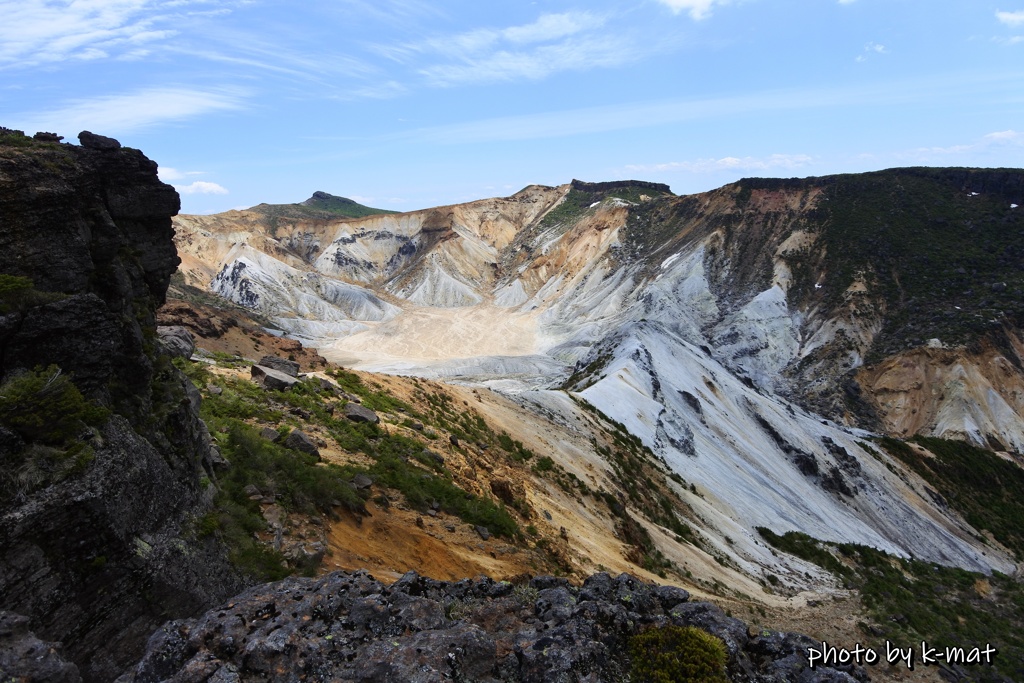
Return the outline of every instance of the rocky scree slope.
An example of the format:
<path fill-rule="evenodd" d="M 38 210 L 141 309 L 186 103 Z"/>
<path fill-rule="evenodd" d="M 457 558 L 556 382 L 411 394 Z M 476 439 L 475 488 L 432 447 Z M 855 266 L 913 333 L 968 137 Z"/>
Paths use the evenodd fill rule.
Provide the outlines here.
<path fill-rule="evenodd" d="M 239 590 L 243 585 L 217 542 L 197 542 L 190 533 L 191 521 L 208 507 L 217 466 L 207 430 L 198 417 L 198 394 L 157 345 L 154 316 L 177 264 L 170 219 L 180 206 L 174 189 L 157 180 L 156 163 L 108 138 L 82 133 L 82 147 L 29 138 L 4 128 L 0 133 L 0 453 L 3 464 L 0 497 L 0 608 L 29 618 L 32 630 L 43 640 L 59 641 L 86 680 L 111 680 L 137 656 L 150 632 L 168 618 L 195 613 Z"/>
<path fill-rule="evenodd" d="M 296 220 L 274 238 L 231 215 L 178 218 L 186 277 L 268 317 L 292 335 L 315 342 L 327 358 L 364 368 L 484 384 L 513 395 L 524 407 L 577 424 L 592 406 L 636 437 L 694 490 L 678 492 L 697 515 L 685 515 L 720 556 L 760 579 L 781 565 L 753 529 L 758 526 L 860 544 L 980 571 L 1014 571 L 1005 549 L 988 547 L 961 517 L 931 497 L 926 483 L 885 451 L 866 448 L 864 427 L 909 436 L 912 430 L 1020 452 L 1024 441 L 1024 375 L 1020 358 L 1020 221 L 1020 170 L 898 169 L 871 174 L 790 180 L 747 180 L 699 195 L 673 197 L 665 187 L 631 181 L 527 188 L 509 198 L 312 226 Z M 905 369 L 942 351 L 944 360 L 918 375 Z M 804 572 L 794 567 L 782 573 L 798 584 Z M 570 455 L 551 454 L 571 471 Z"/>
<path fill-rule="evenodd" d="M 362 573 L 335 573 L 318 579 L 292 579 L 253 588 L 197 619 L 169 622 L 151 638 L 144 659 L 118 683 L 153 683 L 166 680 L 198 683 L 202 681 L 335 680 L 368 682 L 469 680 L 482 682 L 632 681 L 648 662 L 630 660 L 629 639 L 642 631 L 673 626 L 696 626 L 722 640 L 730 681 L 852 682 L 869 680 L 866 671 L 854 666 L 808 668 L 807 651 L 822 645 L 806 636 L 767 630 L 754 631 L 709 603 L 690 602 L 687 592 L 678 588 L 645 584 L 628 575 L 595 574 L 576 588 L 563 579 L 542 576 L 517 585 L 480 578 L 444 583 L 409 573 L 388 587 Z M 666 658 L 686 656 L 669 651 Z"/>

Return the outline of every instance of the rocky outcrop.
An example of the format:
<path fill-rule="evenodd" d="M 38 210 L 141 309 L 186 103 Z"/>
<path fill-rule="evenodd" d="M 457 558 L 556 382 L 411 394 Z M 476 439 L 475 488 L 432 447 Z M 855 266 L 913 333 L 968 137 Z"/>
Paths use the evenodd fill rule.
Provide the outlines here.
<path fill-rule="evenodd" d="M 174 357 L 189 358 L 195 353 L 196 347 L 194 339 L 188 329 L 182 326 L 157 326 L 157 332 L 161 345 L 166 353 Z"/>
<path fill-rule="evenodd" d="M 52 294 L 51 301 L 24 311 L 14 311 L 0 318 L 0 380 L 13 370 L 51 364 L 75 371 L 75 384 L 86 394 L 138 420 L 152 412 L 148 387 L 153 376 L 152 353 L 155 308 L 163 303 L 169 280 L 178 263 L 170 219 L 180 208 L 176 190 L 156 179 L 157 164 L 135 150 L 99 150 L 59 144 L 37 143 L 31 146 L 0 146 L 0 215 L 4 224 L 0 236 L 0 273 L 30 278 L 35 290 Z"/>
<path fill-rule="evenodd" d="M 260 359 L 258 364 L 262 366 L 271 368 L 292 377 L 297 377 L 300 370 L 300 364 L 294 361 L 274 356 L 266 355 Z"/>
<path fill-rule="evenodd" d="M 521 681 L 525 682 L 625 680 L 630 668 L 628 639 L 643 630 L 671 625 L 694 625 L 722 639 L 728 654 L 728 671 L 731 681 L 868 681 L 862 668 L 808 668 L 807 649 L 821 645 L 807 636 L 764 630 L 755 632 L 710 603 L 690 602 L 688 592 L 675 587 L 646 584 L 626 574 L 614 578 L 605 573 L 593 575 L 579 588 L 562 579 L 542 576 L 518 586 L 485 578 L 448 583 L 409 573 L 389 587 L 365 574 L 337 572 L 318 579 L 292 579 L 256 587 L 196 619 L 170 622 L 151 637 L 145 656 L 119 683 L 153 683 L 170 679 L 186 683 L 214 680 L 253 681 L 317 679 L 366 682 L 417 681 Z"/>
<path fill-rule="evenodd" d="M 293 386 L 298 383 L 298 379 L 293 376 L 272 368 L 259 365 L 252 365 L 250 372 L 252 379 L 257 382 L 266 389 L 270 390 L 287 391 Z"/>
<path fill-rule="evenodd" d="M 0 383 L 35 367 L 57 366 L 92 406 L 105 408 L 107 418 L 88 430 L 73 445 L 79 455 L 76 467 L 64 476 L 21 488 L 5 488 L 0 503 L 0 608 L 30 617 L 34 633 L 43 641 L 59 641 L 86 681 L 112 680 L 140 651 L 150 632 L 169 617 L 191 615 L 243 587 L 220 546 L 211 539 L 196 540 L 192 523 L 209 508 L 215 460 L 208 432 L 198 417 L 199 394 L 159 351 L 154 316 L 177 264 L 170 219 L 179 207 L 175 190 L 157 180 L 157 165 L 138 151 L 119 147 L 98 136 L 83 136 L 83 147 L 0 135 L 0 274 L 32 282 L 21 298 L 0 305 Z M 43 452 L 68 457 L 51 444 L 39 444 L 23 434 L 17 439 L 1 440 L 4 460 L 24 469 Z"/>
<path fill-rule="evenodd" d="M 65 660 L 57 644 L 41 641 L 29 629 L 29 619 L 21 615 L 0 611 L 0 679 L 7 681 L 17 681 L 59 683 L 81 683 L 81 677 L 76 666 Z"/>

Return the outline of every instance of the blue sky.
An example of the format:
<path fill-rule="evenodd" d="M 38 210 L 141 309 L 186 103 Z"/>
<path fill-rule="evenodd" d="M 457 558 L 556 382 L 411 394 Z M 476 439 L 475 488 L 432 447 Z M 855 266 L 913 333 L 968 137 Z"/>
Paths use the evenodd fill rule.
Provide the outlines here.
<path fill-rule="evenodd" d="M 254 205 L 300 201 L 319 189 L 379 207 L 406 210 L 509 194 L 527 185 L 634 178 L 666 182 L 679 194 L 708 190 L 744 176 L 805 176 L 913 165 L 1022 166 L 1024 159 L 1024 0 L 638 0 L 633 2 L 357 0 L 310 1 L 240 0 L 0 0 L 0 126 L 57 132 L 71 141 L 83 129 L 117 138 L 160 163 L 162 178 L 180 188 L 184 213 L 207 213 Z"/>

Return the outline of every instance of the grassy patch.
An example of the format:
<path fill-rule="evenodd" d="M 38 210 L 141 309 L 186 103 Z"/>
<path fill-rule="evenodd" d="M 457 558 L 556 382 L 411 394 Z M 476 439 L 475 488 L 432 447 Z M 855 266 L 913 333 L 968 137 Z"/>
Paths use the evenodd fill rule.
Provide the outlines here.
<path fill-rule="evenodd" d="M 912 438 L 912 442 L 922 446 L 934 454 L 933 458 L 923 457 L 902 441 L 887 437 L 878 440 L 879 444 L 910 467 L 935 488 L 945 502 L 962 514 L 966 521 L 977 529 L 990 532 L 995 539 L 1014 552 L 1018 559 L 1024 557 L 1024 498 L 1020 495 L 1024 488 L 1024 470 L 986 450 L 962 442 L 921 436 Z"/>
<path fill-rule="evenodd" d="M 83 438 L 91 427 L 99 427 L 109 418 L 109 411 L 86 400 L 69 377 L 56 366 L 52 365 L 46 368 L 37 367 L 34 371 L 11 375 L 0 386 L 0 425 L 12 435 L 0 453 L 0 491 L 8 495 L 24 495 L 83 470 L 93 458 L 93 450 Z"/>
<path fill-rule="evenodd" d="M 0 314 L 7 314 L 62 299 L 66 295 L 56 292 L 45 292 L 35 289 L 33 280 L 26 277 L 0 274 Z"/>
<path fill-rule="evenodd" d="M 931 647 L 982 647 L 990 643 L 999 649 L 993 666 L 966 666 L 975 681 L 1024 680 L 1024 585 L 999 573 L 989 576 L 912 559 L 902 559 L 864 545 L 827 543 L 793 532 L 779 536 L 766 529 L 757 529 L 766 540 L 777 548 L 812 562 L 842 577 L 847 586 L 858 590 L 873 622 L 865 635 L 876 638 L 875 647 L 884 647 L 883 639 L 906 648 L 924 640 Z"/>

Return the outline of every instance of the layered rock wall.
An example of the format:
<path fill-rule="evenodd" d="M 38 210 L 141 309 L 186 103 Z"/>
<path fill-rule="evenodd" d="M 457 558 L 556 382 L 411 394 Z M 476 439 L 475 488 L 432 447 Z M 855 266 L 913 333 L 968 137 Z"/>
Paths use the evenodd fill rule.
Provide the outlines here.
<path fill-rule="evenodd" d="M 112 680 L 139 652 L 148 634 L 169 617 L 190 615 L 242 587 L 219 544 L 195 539 L 194 521 L 207 510 L 213 493 L 209 435 L 198 416 L 198 393 L 160 352 L 155 333 L 155 314 L 178 263 L 170 220 L 180 207 L 175 190 L 157 180 L 157 165 L 142 154 L 97 136 L 82 138 L 84 147 L 35 141 L 10 133 L 0 136 L 0 273 L 8 283 L 24 277 L 32 281 L 31 296 L 0 302 L 0 383 L 8 383 L 23 373 L 56 365 L 94 406 L 105 407 L 109 418 L 80 436 L 81 467 L 33 485 L 20 485 L 20 469 L 40 463 L 40 446 L 1 421 L 0 457 L 16 484 L 0 490 L 0 608 L 29 617 L 32 630 L 43 640 L 60 641 L 86 680 Z M 48 443 L 53 459 L 65 457 Z"/>

